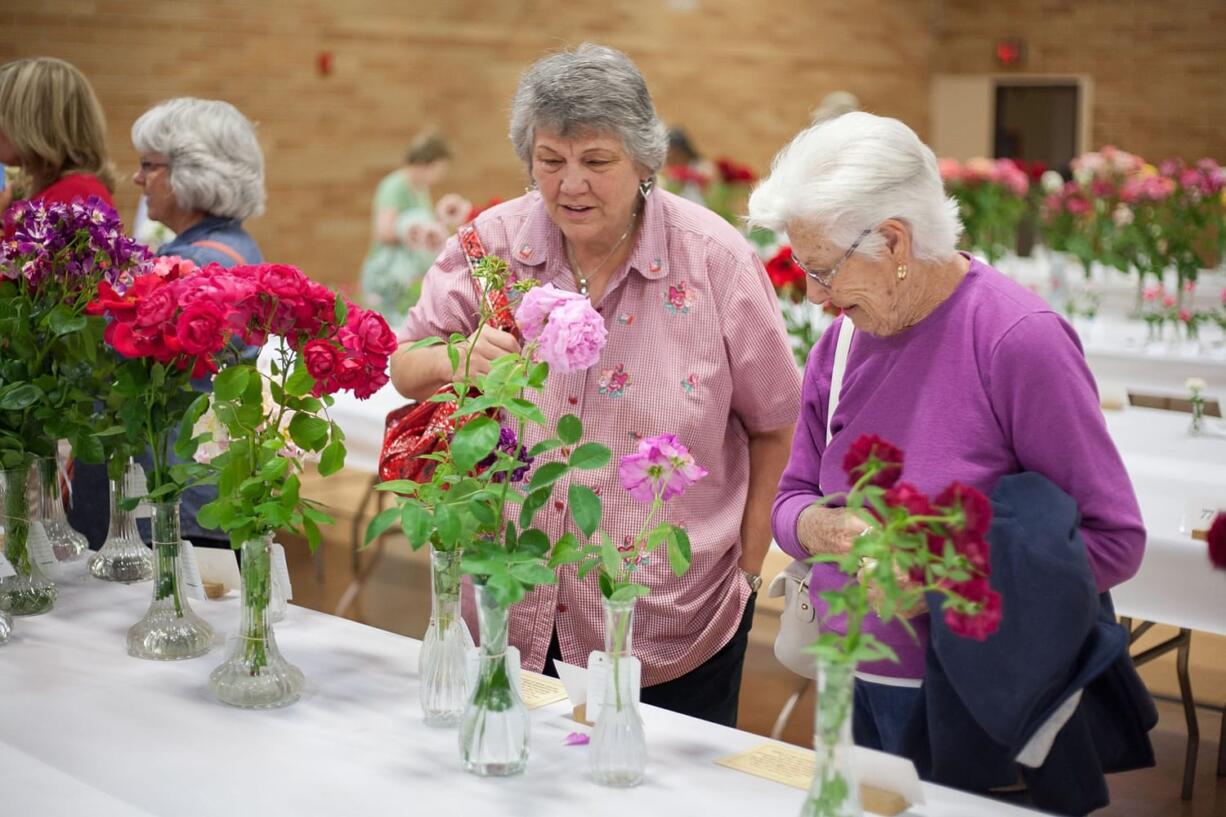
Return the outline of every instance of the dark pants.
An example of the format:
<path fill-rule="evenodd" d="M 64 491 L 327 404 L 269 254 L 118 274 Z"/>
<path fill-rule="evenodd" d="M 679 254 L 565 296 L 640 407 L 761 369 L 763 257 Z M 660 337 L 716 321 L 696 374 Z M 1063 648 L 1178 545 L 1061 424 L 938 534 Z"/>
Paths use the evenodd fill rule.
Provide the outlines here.
<path fill-rule="evenodd" d="M 673 680 L 642 688 L 641 702 L 682 714 L 731 727 L 736 726 L 743 667 L 756 600 L 756 593 L 751 595 L 744 611 L 740 625 L 729 642 L 705 662 L 689 672 Z M 556 677 L 553 660 L 562 660 L 560 647 L 555 629 L 546 657 L 545 673 Z"/>
<path fill-rule="evenodd" d="M 857 679 L 854 683 L 853 736 L 855 744 L 872 749 L 898 755 L 903 755 L 902 737 L 905 725 L 918 701 L 920 688 L 902 687 L 868 682 Z"/>

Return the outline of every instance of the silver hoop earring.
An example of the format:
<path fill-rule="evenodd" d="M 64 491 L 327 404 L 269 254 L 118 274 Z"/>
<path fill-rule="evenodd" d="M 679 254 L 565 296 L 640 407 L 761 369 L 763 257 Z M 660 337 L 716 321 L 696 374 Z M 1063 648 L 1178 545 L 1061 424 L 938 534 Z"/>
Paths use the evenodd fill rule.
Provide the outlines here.
<path fill-rule="evenodd" d="M 655 181 L 655 177 L 649 177 L 642 180 L 638 188 L 640 194 L 645 201 L 654 189 Z"/>

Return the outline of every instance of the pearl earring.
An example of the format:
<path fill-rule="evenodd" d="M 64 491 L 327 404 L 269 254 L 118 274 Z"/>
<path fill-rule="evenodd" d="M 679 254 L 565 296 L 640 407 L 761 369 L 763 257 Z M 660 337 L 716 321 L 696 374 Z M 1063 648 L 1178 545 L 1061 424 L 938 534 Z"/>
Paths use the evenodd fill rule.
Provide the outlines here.
<path fill-rule="evenodd" d="M 908 272 L 908 268 L 906 264 L 899 264 L 896 270 L 896 276 L 899 281 L 904 280 L 907 276 Z"/>

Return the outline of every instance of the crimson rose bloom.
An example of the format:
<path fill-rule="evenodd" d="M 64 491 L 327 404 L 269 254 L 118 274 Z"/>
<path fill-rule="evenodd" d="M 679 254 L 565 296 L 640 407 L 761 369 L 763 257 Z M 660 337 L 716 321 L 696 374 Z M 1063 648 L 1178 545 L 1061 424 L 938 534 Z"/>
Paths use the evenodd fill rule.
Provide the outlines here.
<path fill-rule="evenodd" d="M 368 355 L 388 357 L 397 349 L 396 337 L 382 317 L 373 311 L 350 308 L 347 326 L 359 339 L 363 351 Z"/>
<path fill-rule="evenodd" d="M 870 469 L 877 469 L 869 483 L 885 489 L 891 488 L 898 480 L 901 474 L 903 465 L 903 452 L 895 446 L 876 435 L 865 434 L 858 438 L 851 446 L 843 461 L 843 467 L 849 478 L 854 482 L 859 480 Z"/>
<path fill-rule="evenodd" d="M 1213 565 L 1220 569 L 1226 569 L 1226 513 L 1217 513 L 1210 527 L 1207 538 L 1210 559 Z"/>
<path fill-rule="evenodd" d="M 793 260 L 790 246 L 783 246 L 778 251 L 765 265 L 768 276 L 777 292 L 789 287 L 804 288 L 805 275 Z"/>
<path fill-rule="evenodd" d="M 309 279 L 299 270 L 292 266 L 276 264 L 267 264 L 256 267 L 258 271 L 256 277 L 262 289 L 277 299 L 284 300 L 296 299 L 302 297 L 306 292 L 310 283 Z"/>
<path fill-rule="evenodd" d="M 991 525 L 992 515 L 991 503 L 983 494 L 974 488 L 958 482 L 953 482 L 940 493 L 933 502 L 937 506 L 951 510 L 961 510 L 966 518 L 961 532 L 967 536 L 980 538 L 986 535 Z"/>
<path fill-rule="evenodd" d="M 175 335 L 184 353 L 194 356 L 211 354 L 220 351 L 225 345 L 228 334 L 226 324 L 227 315 L 223 309 L 213 302 L 197 300 L 186 307 L 180 315 L 176 324 Z"/>
<path fill-rule="evenodd" d="M 1002 601 L 999 593 L 991 589 L 987 579 L 982 577 L 975 577 L 967 581 L 950 585 L 952 590 L 968 600 L 983 606 L 974 614 L 960 612 L 952 606 L 945 610 L 944 619 L 946 624 L 953 633 L 959 636 L 983 641 L 998 629 L 1002 616 Z"/>
<path fill-rule="evenodd" d="M 306 368 L 310 374 L 317 382 L 317 387 L 328 379 L 333 373 L 339 361 L 340 355 L 339 351 L 332 342 L 324 339 L 315 339 L 306 344 L 303 351 Z"/>

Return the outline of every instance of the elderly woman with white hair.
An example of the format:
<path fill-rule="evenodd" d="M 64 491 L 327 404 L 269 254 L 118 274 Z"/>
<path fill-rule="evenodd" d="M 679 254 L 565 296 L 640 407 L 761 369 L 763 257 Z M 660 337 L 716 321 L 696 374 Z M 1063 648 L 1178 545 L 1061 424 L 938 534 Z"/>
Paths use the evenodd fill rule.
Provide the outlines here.
<path fill-rule="evenodd" d="M 1002 476 L 1028 470 L 1043 475 L 1076 500 L 1090 568 L 1100 592 L 1131 578 L 1139 566 L 1146 538 L 1133 489 L 1103 420 L 1093 379 L 1074 331 L 1047 303 L 986 264 L 954 249 L 961 230 L 956 205 L 945 195 L 934 154 L 900 121 L 853 112 L 804 130 L 775 159 L 770 176 L 751 194 L 750 221 L 787 234 L 794 258 L 808 276 L 807 295 L 817 305 L 831 304 L 843 312 L 811 352 L 804 375 L 801 418 L 773 510 L 773 532 L 780 547 L 796 558 L 847 551 L 866 525 L 846 510 L 817 503 L 818 499 L 850 489 L 841 465 L 851 443 L 864 433 L 878 434 L 906 451 L 906 479 L 922 492 L 934 494 L 954 479 L 989 494 Z M 910 713 L 926 666 L 927 614 L 912 619 L 918 641 L 897 621 L 867 620 L 865 630 L 894 650 L 900 661 L 861 665 L 856 687 L 855 738 L 864 745 L 899 753 L 903 723 Z M 832 564 L 815 565 L 809 587 L 819 616 L 827 609 L 819 594 L 847 580 Z M 841 389 L 832 400 L 833 371 L 841 368 Z M 839 629 L 842 617 L 832 617 L 824 626 Z"/>
<path fill-rule="evenodd" d="M 769 507 L 788 449 L 799 400 L 799 379 L 769 282 L 755 252 L 735 229 L 709 210 L 653 186 L 667 151 L 667 138 L 641 74 L 624 53 L 588 44 L 541 59 L 523 74 L 512 104 L 510 137 L 533 183 L 527 194 L 481 213 L 474 226 L 487 251 L 507 260 L 513 273 L 585 295 L 605 318 L 609 336 L 599 362 L 588 371 L 551 377 L 536 399 L 551 424 L 567 413 L 580 416 L 589 438 L 611 448 L 614 464 L 644 437 L 674 432 L 711 474 L 666 506 L 668 521 L 686 525 L 693 548 L 693 564 L 684 578 L 673 577 L 665 560 L 653 560 L 634 575 L 652 588 L 636 614 L 634 652 L 643 661 L 643 701 L 728 725 L 735 725 L 740 680 L 761 566 L 770 541 Z M 603 648 L 602 609 L 595 574 L 580 582 L 572 565 L 559 570 L 558 584 L 538 588 L 511 610 L 510 636 L 529 670 L 554 672 L 551 658 L 585 666 L 589 652 Z M 478 303 L 462 250 L 453 237 L 425 277 L 421 299 L 408 316 L 403 340 L 474 333 Z M 404 395 L 422 400 L 453 377 L 445 349 L 402 347 L 392 360 L 392 380 Z M 613 463 L 585 480 L 603 498 L 605 527 L 617 542 L 637 531 L 646 510 L 620 487 Z M 513 335 L 486 327 L 472 351 L 473 368 L 487 372 L 493 359 L 519 348 Z M 570 525 L 560 502 L 543 523 L 555 541 Z"/>
<path fill-rule="evenodd" d="M 141 158 L 132 181 L 146 193 L 149 217 L 176 232 L 175 239 L 160 248 L 160 254 L 183 257 L 201 266 L 216 262 L 226 267 L 261 262 L 262 257 L 254 239 L 243 229 L 243 221 L 264 212 L 265 197 L 263 156 L 252 123 L 229 102 L 181 97 L 161 103 L 143 114 L 133 125 L 130 136 Z"/>

